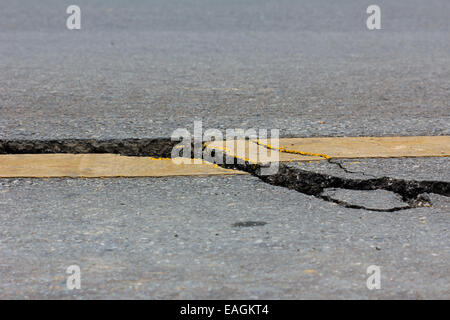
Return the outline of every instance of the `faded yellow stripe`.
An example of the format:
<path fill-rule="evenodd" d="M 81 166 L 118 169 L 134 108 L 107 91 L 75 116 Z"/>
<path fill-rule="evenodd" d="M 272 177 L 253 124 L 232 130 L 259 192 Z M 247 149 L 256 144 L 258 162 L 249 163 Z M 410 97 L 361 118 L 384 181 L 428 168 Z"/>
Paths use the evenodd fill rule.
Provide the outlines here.
<path fill-rule="evenodd" d="M 271 139 L 251 140 L 238 140 L 246 144 L 245 152 L 234 150 L 227 150 L 229 154 L 241 158 L 248 159 L 252 162 L 264 162 L 264 157 L 260 154 L 268 151 L 260 148 L 266 148 L 271 150 L 278 158 L 280 162 L 293 161 L 304 161 L 321 160 L 333 158 L 387 158 L 410 157 L 446 157 L 450 156 L 450 136 L 414 136 L 412 137 L 341 137 L 319 138 L 285 138 L 279 139 L 279 146 L 276 148 L 271 145 Z M 222 141 L 214 141 L 206 144 L 207 148 L 220 148 Z M 254 143 L 258 144 L 257 152 L 249 152 L 249 143 Z"/>
<path fill-rule="evenodd" d="M 234 170 L 225 169 L 213 164 L 205 162 L 198 164 L 191 163 L 178 165 L 172 162 L 171 158 L 158 159 L 146 157 L 130 157 L 113 154 L 17 154 L 13 155 L 0 155 L 0 178 L 16 178 L 23 177 L 34 178 L 57 177 L 83 177 L 87 178 L 110 177 L 155 177 L 178 176 L 215 175 L 246 174 L 245 172 Z"/>
<path fill-rule="evenodd" d="M 278 151 L 282 153 L 286 153 L 295 154 L 299 155 L 306 156 L 320 157 L 325 159 L 329 159 L 331 158 L 329 155 L 316 153 L 307 152 L 305 151 L 291 150 L 284 147 L 279 147 L 277 148 L 270 145 L 271 144 L 264 143 L 258 140 L 253 140 L 251 141 L 261 146 L 265 147 L 269 149 Z"/>

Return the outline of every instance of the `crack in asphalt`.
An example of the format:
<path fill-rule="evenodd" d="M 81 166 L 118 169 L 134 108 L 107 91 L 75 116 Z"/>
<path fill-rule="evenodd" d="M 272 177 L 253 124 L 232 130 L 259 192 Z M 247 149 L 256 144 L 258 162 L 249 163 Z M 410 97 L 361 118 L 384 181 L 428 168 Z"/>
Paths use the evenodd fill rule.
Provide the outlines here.
<path fill-rule="evenodd" d="M 325 159 L 330 159 L 332 158 L 328 155 L 324 154 L 307 152 L 295 150 L 291 150 L 283 147 L 274 147 L 268 144 L 265 144 L 257 140 L 251 140 L 251 142 L 264 147 L 271 150 L 275 150 L 279 152 L 284 153 L 296 154 L 306 156 L 314 156 L 321 157 Z"/>
<path fill-rule="evenodd" d="M 364 173 L 365 172 L 355 171 L 351 171 L 347 169 L 347 168 L 342 165 L 342 163 L 338 162 L 334 162 L 332 158 L 327 159 L 327 161 L 331 164 L 332 164 L 336 165 L 346 173 L 351 174 L 361 174 L 361 175 L 373 178 L 376 178 L 376 176 Z"/>
<path fill-rule="evenodd" d="M 294 190 L 301 193 L 314 196 L 328 202 L 332 202 L 344 207 L 356 209 L 362 209 L 370 211 L 385 212 L 391 212 L 426 206 L 431 206 L 431 200 L 424 194 L 433 193 L 450 197 L 450 183 L 442 181 L 421 181 L 401 179 L 397 179 L 389 177 L 376 177 L 368 179 L 355 179 L 339 177 L 321 173 L 290 167 L 286 164 L 280 162 L 278 172 L 272 175 L 262 175 L 261 172 L 262 165 L 248 162 L 234 157 L 220 151 L 218 151 L 223 160 L 218 165 L 228 169 L 235 169 L 245 171 L 258 178 L 264 182 L 273 185 L 283 187 Z M 338 200 L 322 194 L 325 188 L 337 188 L 353 190 L 376 190 L 380 189 L 393 192 L 401 196 L 402 200 L 409 206 L 386 209 L 369 208 L 364 206 L 351 204 L 344 201 Z M 233 163 L 230 159 L 234 159 Z"/>
<path fill-rule="evenodd" d="M 221 159 L 223 163 L 215 163 L 219 166 L 229 169 L 241 170 L 249 173 L 264 182 L 273 185 L 288 188 L 304 194 L 311 195 L 328 202 L 332 202 L 344 207 L 371 211 L 390 212 L 431 205 L 430 200 L 423 194 L 434 193 L 445 196 L 450 197 L 450 183 L 443 181 L 421 181 L 370 176 L 362 172 L 353 172 L 344 167 L 341 163 L 332 161 L 331 157 L 324 155 L 317 155 L 332 164 L 336 165 L 346 173 L 355 174 L 361 174 L 368 177 L 368 179 L 358 179 L 339 177 L 292 167 L 280 162 L 278 172 L 272 175 L 261 175 L 262 165 L 250 162 L 228 154 L 222 150 L 213 150 L 211 156 L 217 159 Z M 156 138 L 152 139 L 113 139 L 107 140 L 85 139 L 35 140 L 0 140 L 0 154 L 32 154 L 55 153 L 111 153 L 129 156 L 145 156 L 155 158 L 170 158 L 172 150 L 181 141 L 173 141 L 169 138 Z M 353 190 L 374 190 L 381 189 L 393 192 L 401 196 L 408 206 L 385 209 L 368 208 L 360 205 L 351 204 L 322 194 L 325 188 L 337 188 Z M 314 155 L 306 152 L 295 151 L 295 153 L 307 155 Z M 281 152 L 291 152 L 291 150 L 277 149 Z M 190 150 L 194 150 L 192 142 Z M 263 146 L 272 148 L 269 144 Z M 204 150 L 206 146 L 202 144 Z M 191 157 L 195 157 L 192 152 Z"/>
<path fill-rule="evenodd" d="M 384 212 L 392 212 L 409 209 L 414 208 L 418 207 L 416 206 L 411 206 L 411 205 L 400 207 L 395 207 L 387 209 L 384 209 L 370 208 L 360 205 L 350 204 L 347 202 L 341 200 L 335 199 L 329 196 L 321 195 L 320 198 L 326 201 L 335 203 L 339 205 L 347 208 L 356 209 L 361 209 L 369 211 Z M 429 206 L 431 206 L 431 202 L 428 202 Z"/>

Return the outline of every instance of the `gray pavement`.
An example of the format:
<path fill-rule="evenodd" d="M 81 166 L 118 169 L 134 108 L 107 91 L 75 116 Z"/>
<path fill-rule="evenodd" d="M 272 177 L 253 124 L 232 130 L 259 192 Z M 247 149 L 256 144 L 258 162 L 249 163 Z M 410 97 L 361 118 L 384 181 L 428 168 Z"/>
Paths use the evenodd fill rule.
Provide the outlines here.
<path fill-rule="evenodd" d="M 0 140 L 41 139 L 108 139 L 169 137 L 176 128 L 192 129 L 194 120 L 203 120 L 203 128 L 280 129 L 283 137 L 423 135 L 450 135 L 450 105 L 450 2 L 443 0 L 376 0 L 382 11 L 382 30 L 366 30 L 366 9 L 373 1 L 220 0 L 134 1 L 0 0 Z M 229 177 L 196 177 L 153 179 L 0 179 L 0 298 L 52 298 L 65 299 L 122 298 L 207 299 L 390 298 L 449 299 L 449 197 L 428 193 L 431 205 L 392 212 L 378 212 L 349 208 L 286 188 L 273 186 L 249 175 Z M 392 178 L 449 183 L 448 158 L 339 161 L 339 166 L 328 162 L 287 164 L 291 168 L 349 179 Z M 81 31 L 66 30 L 66 8 L 73 3 L 82 7 Z M 82 290 L 66 290 L 66 267 L 79 264 L 82 274 Z M 378 265 L 381 269 L 381 290 L 367 290 L 367 266 Z M 344 200 L 360 204 L 361 193 L 352 191 Z M 365 191 L 366 201 L 381 200 L 374 191 Z"/>
<path fill-rule="evenodd" d="M 350 209 L 290 190 L 269 185 L 252 176 L 235 177 L 111 179 L 57 179 L 43 180 L 9 179 L 0 181 L 0 200 L 2 211 L 0 218 L 0 298 L 27 298 L 88 299 L 97 298 L 222 299 L 243 298 L 259 299 L 336 298 L 449 299 L 449 199 L 432 194 L 433 206 L 389 213 Z M 74 263 L 81 268 L 81 290 L 66 290 L 66 268 Z M 366 287 L 368 265 L 378 265 L 381 269 L 381 290 L 371 290 Z M 237 227 L 236 222 L 266 222 L 252 227 Z"/>
<path fill-rule="evenodd" d="M 421 1 L 417 0 L 377 1 L 382 11 L 382 30 L 368 31 L 365 24 L 368 1 L 217 1 L 196 0 L 188 1 L 92 1 L 76 0 L 82 11 L 82 30 L 68 31 L 65 25 L 67 6 L 74 1 L 43 0 L 38 2 L 27 0 L 18 2 L 0 1 L 0 139 L 117 138 L 169 137 L 175 128 L 192 128 L 194 120 L 203 120 L 204 128 L 272 128 L 281 130 L 283 136 L 434 135 L 449 134 L 450 68 L 450 28 L 448 18 L 450 4 L 446 0 Z"/>

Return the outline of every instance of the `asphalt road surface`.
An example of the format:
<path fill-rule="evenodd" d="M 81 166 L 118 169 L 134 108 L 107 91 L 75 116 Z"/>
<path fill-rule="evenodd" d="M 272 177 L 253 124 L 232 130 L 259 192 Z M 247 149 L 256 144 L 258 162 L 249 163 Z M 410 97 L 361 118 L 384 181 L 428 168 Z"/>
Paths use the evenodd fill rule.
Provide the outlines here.
<path fill-rule="evenodd" d="M 380 298 L 410 299 L 449 298 L 449 283 L 448 218 L 450 202 L 447 197 L 432 195 L 433 206 L 393 212 L 378 212 L 350 209 L 287 189 L 266 184 L 251 176 L 205 177 L 118 179 L 61 179 L 37 180 L 15 179 L 3 180 L 0 185 L 0 200 L 3 212 L 0 216 L 0 268 L 1 298 L 33 298 L 82 299 L 123 298 L 182 299 L 308 299 L 319 298 L 346 299 Z M 367 269 L 371 265 L 381 266 L 381 290 L 370 290 L 366 287 Z M 66 268 L 77 264 L 81 270 L 81 290 L 68 290 Z"/>
<path fill-rule="evenodd" d="M 81 30 L 67 30 L 66 25 L 66 9 L 73 1 L 23 1 L 1 1 L 0 22 L 0 135 L 3 139 L 169 137 L 175 128 L 192 128 L 194 120 L 202 120 L 205 128 L 272 128 L 282 130 L 283 136 L 431 135 L 449 134 L 450 53 L 450 2 L 443 0 L 380 1 L 382 30 L 368 30 L 366 26 L 367 8 L 371 1 L 205 1 L 86 1 L 76 1 L 81 9 Z"/>
<path fill-rule="evenodd" d="M 283 137 L 426 135 L 450 135 L 450 2 L 443 0 L 375 1 L 381 8 L 381 30 L 366 29 L 367 8 L 374 1 L 254 1 L 122 1 L 0 0 L 0 140 L 43 139 L 169 138 L 176 128 L 192 129 L 194 120 L 203 120 L 203 128 L 279 129 Z M 188 299 L 241 298 L 245 299 L 350 298 L 450 299 L 449 197 L 434 193 L 426 194 L 427 203 L 391 212 L 366 210 L 375 207 L 382 210 L 402 206 L 402 199 L 386 190 L 351 192 L 333 189 L 325 191 L 337 200 L 359 205 L 358 209 L 268 183 L 250 176 L 116 179 L 0 179 L 0 299 L 23 298 L 92 299 L 97 298 Z M 340 167 L 317 164 L 288 164 L 292 167 L 340 176 L 386 177 L 407 180 L 449 182 L 448 158 L 426 159 L 364 160 L 354 165 L 343 160 Z M 81 30 L 66 29 L 66 8 L 73 3 L 81 7 Z M 66 289 L 66 268 L 78 264 L 82 273 L 81 290 Z M 381 290 L 369 290 L 366 285 L 368 265 L 381 266 Z"/>

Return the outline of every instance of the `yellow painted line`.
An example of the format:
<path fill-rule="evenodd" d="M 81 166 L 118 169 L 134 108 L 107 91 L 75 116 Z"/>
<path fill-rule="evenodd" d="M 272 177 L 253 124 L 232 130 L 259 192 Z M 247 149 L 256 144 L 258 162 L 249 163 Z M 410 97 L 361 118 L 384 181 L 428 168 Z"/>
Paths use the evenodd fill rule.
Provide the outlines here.
<path fill-rule="evenodd" d="M 335 158 L 386 158 L 409 157 L 450 157 L 450 136 L 417 136 L 415 137 L 347 137 L 325 138 L 289 138 L 279 139 L 278 145 L 269 139 L 258 140 L 213 141 L 205 144 L 206 148 L 219 150 L 251 163 L 262 163 L 274 161 L 314 161 Z M 8 155 L 0 155 L 0 178 L 25 177 L 35 178 L 52 177 L 83 177 L 87 178 L 102 177 L 149 177 L 213 175 L 248 174 L 241 171 L 225 169 L 213 164 L 203 161 L 199 164 L 195 164 L 192 159 L 183 164 L 176 164 L 168 158 L 131 157 L 109 154 L 12 154 Z"/>
<path fill-rule="evenodd" d="M 414 136 L 412 137 L 343 137 L 321 138 L 283 138 L 278 140 L 278 147 L 274 147 L 274 143 L 270 139 L 250 140 L 236 140 L 236 146 L 241 142 L 241 147 L 229 148 L 226 152 L 231 155 L 243 159 L 247 159 L 251 162 L 258 163 L 273 161 L 279 161 L 283 162 L 292 161 L 312 161 L 323 160 L 333 158 L 388 158 L 411 157 L 450 157 L 450 136 Z M 221 150 L 224 144 L 223 140 L 206 143 L 206 148 L 217 149 Z"/>
<path fill-rule="evenodd" d="M 159 159 L 144 157 L 130 157 L 111 154 L 13 154 L 11 155 L 0 155 L 0 178 L 18 178 L 22 177 L 33 178 L 59 177 L 88 178 L 113 177 L 150 177 L 222 175 L 247 174 L 241 171 L 225 169 L 213 164 L 205 162 L 198 164 L 191 163 L 185 164 L 175 164 L 169 158 Z"/>
<path fill-rule="evenodd" d="M 251 142 L 255 143 L 260 146 L 262 146 L 268 149 L 273 150 L 280 151 L 278 152 L 285 153 L 299 155 L 304 156 L 317 157 L 325 159 L 329 159 L 331 158 L 329 155 L 316 153 L 308 152 L 304 151 L 292 150 L 285 147 L 275 147 L 269 144 L 267 139 L 263 142 L 259 140 L 251 140 Z"/>

